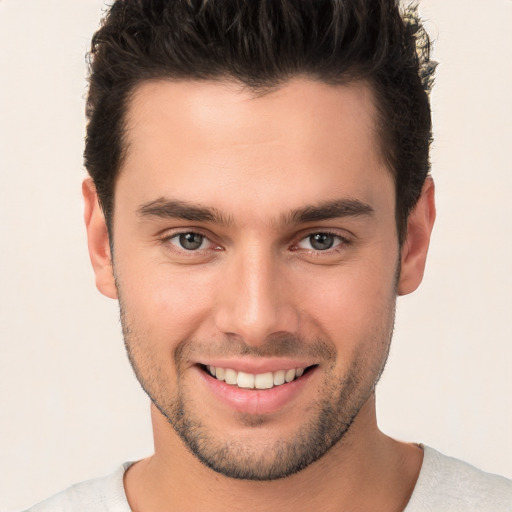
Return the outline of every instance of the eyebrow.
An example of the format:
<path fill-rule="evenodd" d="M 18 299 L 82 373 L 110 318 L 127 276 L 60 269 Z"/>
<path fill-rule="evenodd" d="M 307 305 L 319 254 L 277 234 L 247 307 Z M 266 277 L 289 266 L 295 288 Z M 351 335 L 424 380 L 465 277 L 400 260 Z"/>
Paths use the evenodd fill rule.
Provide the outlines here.
<path fill-rule="evenodd" d="M 323 202 L 317 205 L 312 205 L 294 210 L 284 216 L 284 220 L 286 224 L 297 224 L 321 221 L 338 218 L 366 216 L 374 216 L 375 212 L 373 208 L 368 204 L 356 199 L 339 199 L 330 201 Z"/>
<path fill-rule="evenodd" d="M 227 226 L 232 223 L 230 218 L 225 216 L 215 208 L 201 206 L 178 200 L 168 199 L 162 197 L 144 204 L 138 208 L 137 212 L 139 216 L 144 218 L 148 217 L 152 217 L 172 219 L 180 219 L 195 222 L 208 222 Z"/>
<path fill-rule="evenodd" d="M 144 204 L 137 209 L 138 215 L 143 218 L 153 217 L 171 219 L 180 219 L 195 222 L 205 222 L 227 226 L 232 225 L 232 218 L 224 215 L 215 208 L 202 206 L 178 200 L 162 197 Z M 368 204 L 356 199 L 339 199 L 320 203 L 316 205 L 310 205 L 287 212 L 282 217 L 282 223 L 286 225 L 301 224 L 339 218 L 365 216 L 374 216 L 374 209 Z"/>

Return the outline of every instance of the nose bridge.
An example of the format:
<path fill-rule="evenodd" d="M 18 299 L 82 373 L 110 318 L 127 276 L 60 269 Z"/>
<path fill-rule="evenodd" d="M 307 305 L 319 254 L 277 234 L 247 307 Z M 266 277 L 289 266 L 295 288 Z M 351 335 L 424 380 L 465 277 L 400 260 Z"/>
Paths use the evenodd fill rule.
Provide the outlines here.
<path fill-rule="evenodd" d="M 272 249 L 261 247 L 258 243 L 252 245 L 232 256 L 223 276 L 222 293 L 218 303 L 217 316 L 217 328 L 226 334 L 234 334 L 240 336 L 246 344 L 256 345 L 262 343 L 272 334 L 285 332 L 294 333 L 298 327 L 298 315 L 285 282 L 286 278 L 283 271 L 282 263 L 277 256 L 273 254 Z"/>

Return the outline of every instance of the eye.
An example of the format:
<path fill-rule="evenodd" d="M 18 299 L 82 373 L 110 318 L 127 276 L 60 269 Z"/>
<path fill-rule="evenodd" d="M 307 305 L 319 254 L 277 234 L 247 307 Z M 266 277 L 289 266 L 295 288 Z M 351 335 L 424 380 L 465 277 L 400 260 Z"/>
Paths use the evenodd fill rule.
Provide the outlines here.
<path fill-rule="evenodd" d="M 298 244 L 298 247 L 302 249 L 320 251 L 325 251 L 342 244 L 345 240 L 340 236 L 329 233 L 321 233 L 314 233 L 301 240 Z"/>
<path fill-rule="evenodd" d="M 179 233 L 173 236 L 168 239 L 170 243 L 178 247 L 187 251 L 194 251 L 202 249 L 207 249 L 211 243 L 206 236 L 199 233 L 193 232 L 188 232 L 184 233 Z"/>

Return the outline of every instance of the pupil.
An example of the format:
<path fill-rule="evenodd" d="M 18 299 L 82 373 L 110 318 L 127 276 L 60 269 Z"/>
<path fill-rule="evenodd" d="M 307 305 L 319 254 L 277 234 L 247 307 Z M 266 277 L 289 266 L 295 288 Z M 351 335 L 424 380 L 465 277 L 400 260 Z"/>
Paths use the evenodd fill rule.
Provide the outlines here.
<path fill-rule="evenodd" d="M 318 233 L 311 236 L 310 239 L 311 246 L 316 250 L 326 250 L 332 247 L 334 243 L 334 236 L 330 234 L 326 233 Z"/>
<path fill-rule="evenodd" d="M 180 244 L 184 249 L 189 250 L 195 250 L 199 248 L 202 244 L 204 236 L 197 233 L 184 233 L 179 236 L 179 240 Z"/>

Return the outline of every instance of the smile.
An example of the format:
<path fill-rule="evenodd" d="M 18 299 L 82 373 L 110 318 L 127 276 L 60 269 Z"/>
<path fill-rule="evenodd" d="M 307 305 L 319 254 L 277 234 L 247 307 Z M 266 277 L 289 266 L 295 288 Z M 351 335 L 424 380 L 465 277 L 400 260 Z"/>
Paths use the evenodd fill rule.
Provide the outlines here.
<path fill-rule="evenodd" d="M 280 386 L 286 383 L 289 383 L 301 377 L 308 368 L 297 368 L 256 374 L 248 373 L 241 371 L 236 371 L 230 368 L 225 368 L 208 365 L 205 368 L 210 374 L 218 380 L 237 387 L 247 389 L 270 389 L 276 386 Z"/>

